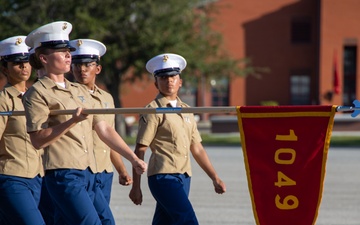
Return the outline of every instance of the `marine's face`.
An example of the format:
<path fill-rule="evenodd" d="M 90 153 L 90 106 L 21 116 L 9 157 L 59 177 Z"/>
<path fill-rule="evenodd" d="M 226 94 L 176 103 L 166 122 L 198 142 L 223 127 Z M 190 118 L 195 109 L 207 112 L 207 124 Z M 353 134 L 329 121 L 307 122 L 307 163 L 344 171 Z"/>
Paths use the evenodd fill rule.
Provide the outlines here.
<path fill-rule="evenodd" d="M 72 71 L 74 76 L 77 81 L 78 82 L 87 86 L 90 88 L 92 88 L 95 83 L 96 75 L 100 73 L 101 71 L 101 65 L 99 65 L 95 62 L 90 62 L 88 63 L 80 63 L 72 64 Z"/>
<path fill-rule="evenodd" d="M 7 75 L 8 82 L 13 85 L 20 82 L 28 80 L 31 74 L 31 67 L 29 63 L 30 62 L 8 62 L 7 64 L 7 68 L 4 68 L 6 69 L 2 71 Z"/>
<path fill-rule="evenodd" d="M 39 57 L 44 66 L 49 73 L 58 74 L 62 74 L 66 73 L 70 71 L 71 61 L 71 56 L 70 52 L 68 48 L 64 48 L 60 49 L 52 49 L 48 51 L 48 54 L 40 54 Z"/>
<path fill-rule="evenodd" d="M 172 76 L 157 76 L 155 79 L 155 85 L 158 89 L 165 97 L 169 97 L 172 99 L 176 98 L 178 91 L 182 85 L 182 80 L 180 77 L 180 75 L 176 75 Z"/>

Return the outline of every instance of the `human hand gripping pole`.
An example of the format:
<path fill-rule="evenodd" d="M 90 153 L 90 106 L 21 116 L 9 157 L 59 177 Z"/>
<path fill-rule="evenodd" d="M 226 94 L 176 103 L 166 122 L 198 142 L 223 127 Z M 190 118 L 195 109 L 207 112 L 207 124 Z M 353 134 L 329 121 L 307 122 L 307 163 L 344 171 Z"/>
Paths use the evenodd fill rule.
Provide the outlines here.
<path fill-rule="evenodd" d="M 84 113 L 84 109 L 85 111 L 86 109 L 80 107 L 76 109 L 73 114 L 72 119 L 73 119 L 75 123 L 82 122 L 80 121 L 86 120 L 89 114 Z"/>

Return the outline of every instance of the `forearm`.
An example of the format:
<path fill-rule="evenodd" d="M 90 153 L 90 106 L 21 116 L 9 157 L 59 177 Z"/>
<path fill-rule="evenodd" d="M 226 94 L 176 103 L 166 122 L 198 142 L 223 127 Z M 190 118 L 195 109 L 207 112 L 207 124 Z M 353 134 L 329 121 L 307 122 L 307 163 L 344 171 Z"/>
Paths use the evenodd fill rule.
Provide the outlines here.
<path fill-rule="evenodd" d="M 192 154 L 194 158 L 198 164 L 203 170 L 213 181 L 219 179 L 217 174 L 206 152 L 203 148 L 202 145 L 201 146 L 197 146 L 192 148 Z"/>
<path fill-rule="evenodd" d="M 132 175 L 133 179 L 133 188 L 136 189 L 140 189 L 141 185 L 141 175 L 137 174 L 135 169 L 131 170 L 133 171 Z"/>
<path fill-rule="evenodd" d="M 208 158 L 204 158 L 200 157 L 197 159 L 196 160 L 199 165 L 210 178 L 210 179 L 214 180 L 218 179 L 218 176 L 213 166 Z"/>
<path fill-rule="evenodd" d="M 110 155 L 111 160 L 117 172 L 121 175 L 127 174 L 127 170 L 122 159 L 122 156 L 117 152 L 113 150 L 111 150 Z"/>
<path fill-rule="evenodd" d="M 102 141 L 112 149 L 121 155 L 132 163 L 136 160 L 138 159 L 135 154 L 125 142 L 112 127 L 108 126 L 105 122 L 102 121 L 103 124 L 96 125 L 95 129 L 98 135 Z"/>
<path fill-rule="evenodd" d="M 40 149 L 46 147 L 56 141 L 64 134 L 69 131 L 72 127 L 76 125 L 76 121 L 72 118 L 65 122 L 52 127 L 29 133 L 31 141 L 33 145 L 36 149 Z"/>
<path fill-rule="evenodd" d="M 133 170 L 133 188 L 140 188 L 141 186 L 141 175 L 137 174 L 134 168 Z M 136 155 L 139 159 L 144 160 L 144 158 L 146 147 L 144 145 L 143 149 L 145 149 L 145 150 L 140 151 L 139 147 L 140 149 L 141 147 L 138 145 L 137 145 L 134 152 L 135 152 Z"/>

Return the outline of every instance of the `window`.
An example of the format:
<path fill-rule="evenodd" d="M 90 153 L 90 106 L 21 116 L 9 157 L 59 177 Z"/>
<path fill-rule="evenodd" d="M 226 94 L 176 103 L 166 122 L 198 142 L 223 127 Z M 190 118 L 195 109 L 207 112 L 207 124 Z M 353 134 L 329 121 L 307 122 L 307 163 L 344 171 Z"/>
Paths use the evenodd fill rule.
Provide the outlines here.
<path fill-rule="evenodd" d="M 229 104 L 229 83 L 228 78 L 224 78 L 217 80 L 213 79 L 211 80 L 211 84 L 212 102 L 212 106 L 228 106 Z"/>
<path fill-rule="evenodd" d="M 291 104 L 294 105 L 307 105 L 311 103 L 310 100 L 310 76 L 306 75 L 292 75 L 290 78 L 290 84 L 291 100 Z"/>
<path fill-rule="evenodd" d="M 193 86 L 190 82 L 186 82 L 184 79 L 183 82 L 182 86 L 179 90 L 179 96 L 183 102 L 187 103 L 188 105 L 192 107 L 196 107 L 196 96 L 197 92 L 196 87 Z"/>
<path fill-rule="evenodd" d="M 344 74 L 343 85 L 343 104 L 346 105 L 352 105 L 353 100 L 357 99 L 356 98 L 356 80 L 357 64 L 356 66 L 357 58 L 356 59 L 357 51 L 357 46 L 345 46 L 344 49 L 344 54 L 343 58 L 344 64 L 343 70 Z"/>
<path fill-rule="evenodd" d="M 311 22 L 310 18 L 294 18 L 291 22 L 291 42 L 295 44 L 300 43 L 309 43 L 311 42 L 311 38 L 312 32 L 311 33 L 312 28 L 311 26 Z"/>

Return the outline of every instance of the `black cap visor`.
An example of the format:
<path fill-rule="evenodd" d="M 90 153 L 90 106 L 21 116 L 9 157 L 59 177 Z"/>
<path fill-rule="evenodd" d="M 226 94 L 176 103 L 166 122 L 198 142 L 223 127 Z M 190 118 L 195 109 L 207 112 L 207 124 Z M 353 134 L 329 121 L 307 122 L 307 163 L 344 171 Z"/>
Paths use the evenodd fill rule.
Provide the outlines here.
<path fill-rule="evenodd" d="M 42 48 L 57 49 L 67 48 L 71 51 L 75 51 L 76 49 L 76 48 L 70 45 L 69 41 L 65 40 L 57 40 L 59 41 L 54 41 L 42 42 L 40 47 Z"/>
<path fill-rule="evenodd" d="M 28 62 L 29 60 L 29 53 L 18 53 L 20 54 L 15 54 L 3 56 L 2 55 L 1 60 L 2 60 L 6 62 Z"/>
<path fill-rule="evenodd" d="M 171 67 L 173 68 L 169 68 L 158 70 L 157 69 L 154 73 L 154 76 L 174 76 L 180 74 L 181 74 L 181 72 L 180 68 L 176 67 Z"/>
<path fill-rule="evenodd" d="M 75 64 L 87 63 L 91 62 L 95 62 L 99 63 L 100 59 L 99 56 L 95 55 L 74 55 L 76 56 L 72 56 L 72 63 Z"/>

